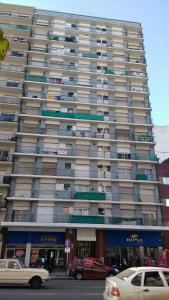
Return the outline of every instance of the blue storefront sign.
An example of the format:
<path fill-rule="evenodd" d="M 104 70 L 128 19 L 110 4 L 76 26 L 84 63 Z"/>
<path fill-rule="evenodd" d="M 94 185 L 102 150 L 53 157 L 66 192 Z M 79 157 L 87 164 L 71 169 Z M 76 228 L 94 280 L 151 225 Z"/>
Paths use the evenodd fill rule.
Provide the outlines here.
<path fill-rule="evenodd" d="M 54 244 L 58 244 L 63 245 L 65 240 L 65 233 L 63 232 L 11 232 L 13 231 L 9 232 L 8 231 L 7 244 L 13 244 L 11 245 L 20 244 L 24 244 L 28 243 L 35 244 L 49 244 L 53 245 Z"/>
<path fill-rule="evenodd" d="M 119 231 L 106 231 L 106 246 L 113 247 L 162 247 L 161 234 L 160 232 L 136 231 L 123 231 L 117 230 Z"/>

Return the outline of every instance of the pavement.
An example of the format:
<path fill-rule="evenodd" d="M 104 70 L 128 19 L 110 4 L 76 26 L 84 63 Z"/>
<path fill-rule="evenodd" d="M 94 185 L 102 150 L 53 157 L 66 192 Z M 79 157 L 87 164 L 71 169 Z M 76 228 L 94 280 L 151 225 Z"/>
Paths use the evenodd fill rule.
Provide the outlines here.
<path fill-rule="evenodd" d="M 51 272 L 50 273 L 50 279 L 57 280 L 71 280 L 75 278 L 72 277 L 67 275 L 66 272 L 67 271 L 61 270 L 56 270 Z"/>

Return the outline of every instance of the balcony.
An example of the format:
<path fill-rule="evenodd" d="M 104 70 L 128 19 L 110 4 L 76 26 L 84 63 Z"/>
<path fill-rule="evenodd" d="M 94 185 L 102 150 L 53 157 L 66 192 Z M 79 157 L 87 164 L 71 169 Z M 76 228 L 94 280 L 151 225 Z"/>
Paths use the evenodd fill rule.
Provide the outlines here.
<path fill-rule="evenodd" d="M 118 56 L 120 55 L 113 55 L 115 56 L 109 55 L 109 58 L 107 54 L 107 53 L 100 54 L 88 52 L 72 51 L 70 53 L 70 50 L 65 50 L 61 48 L 56 50 L 57 49 L 51 49 L 40 47 L 36 47 L 32 46 L 30 50 L 31 52 L 48 53 L 55 56 L 65 56 L 74 57 L 85 58 L 101 60 L 107 61 L 112 63 L 113 62 L 120 62 L 136 64 L 146 64 L 146 61 L 144 57 L 129 57 L 126 55 Z"/>
<path fill-rule="evenodd" d="M 1 97 L 0 95 L 0 103 L 7 104 L 15 105 L 19 105 L 20 103 L 20 99 L 17 97 L 9 97 L 11 98 L 7 97 L 2 97 L 4 96 Z"/>
<path fill-rule="evenodd" d="M 70 223 L 75 223 L 90 224 L 104 224 L 104 217 L 102 216 L 93 216 L 77 215 L 71 215 L 70 218 Z"/>
<path fill-rule="evenodd" d="M 26 30 L 26 31 L 31 29 L 31 27 L 27 25 L 18 25 L 20 24 L 17 25 L 5 23 L 0 23 L 0 27 L 5 29 L 18 30 Z"/>
<path fill-rule="evenodd" d="M 102 200 L 106 200 L 106 193 L 92 192 L 76 192 L 74 195 L 74 199 L 83 200 L 95 200 L 97 201 Z"/>
<path fill-rule="evenodd" d="M 158 161 L 158 157 L 155 155 L 149 155 L 145 156 L 147 155 L 142 155 L 136 154 L 135 157 L 136 160 L 145 160 L 154 161 Z"/>
<path fill-rule="evenodd" d="M 10 81 L 0 80 L 0 86 L 3 87 L 14 88 L 19 89 L 17 88 L 21 89 L 23 85 L 21 82 L 16 82 L 12 80 Z"/>
<path fill-rule="evenodd" d="M 148 180 L 148 175 L 146 174 L 136 174 L 136 180 L 141 180 L 145 181 Z"/>
<path fill-rule="evenodd" d="M 67 118 L 80 119 L 89 120 L 93 120 L 104 121 L 104 116 L 100 116 L 88 114 L 78 114 L 62 112 L 48 111 L 42 111 L 41 114 L 43 116 L 52 117 Z"/>
<path fill-rule="evenodd" d="M 29 81 L 44 82 L 45 83 L 46 81 L 46 77 L 37 75 L 26 75 L 25 78 L 25 80 Z"/>
<path fill-rule="evenodd" d="M 147 134 L 138 134 L 137 136 L 136 134 L 136 138 L 138 141 L 149 142 L 153 142 L 153 137 Z"/>

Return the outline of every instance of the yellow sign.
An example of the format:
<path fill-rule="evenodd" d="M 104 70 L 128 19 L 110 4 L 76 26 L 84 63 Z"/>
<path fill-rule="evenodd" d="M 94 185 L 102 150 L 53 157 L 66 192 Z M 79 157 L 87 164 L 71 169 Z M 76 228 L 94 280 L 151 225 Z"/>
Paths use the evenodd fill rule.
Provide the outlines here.
<path fill-rule="evenodd" d="M 9 42 L 4 36 L 4 34 L 1 28 L 0 31 L 0 61 L 3 61 L 4 60 L 6 55 L 9 48 Z"/>

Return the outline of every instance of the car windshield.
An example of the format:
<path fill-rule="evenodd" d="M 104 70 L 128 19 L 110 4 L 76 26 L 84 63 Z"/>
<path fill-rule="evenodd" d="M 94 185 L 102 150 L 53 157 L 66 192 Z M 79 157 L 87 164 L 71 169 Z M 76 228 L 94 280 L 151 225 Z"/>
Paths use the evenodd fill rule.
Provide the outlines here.
<path fill-rule="evenodd" d="M 120 279 L 125 281 L 127 279 L 131 276 L 136 273 L 136 271 L 131 269 L 127 269 L 123 271 L 116 275 L 116 277 Z"/>

